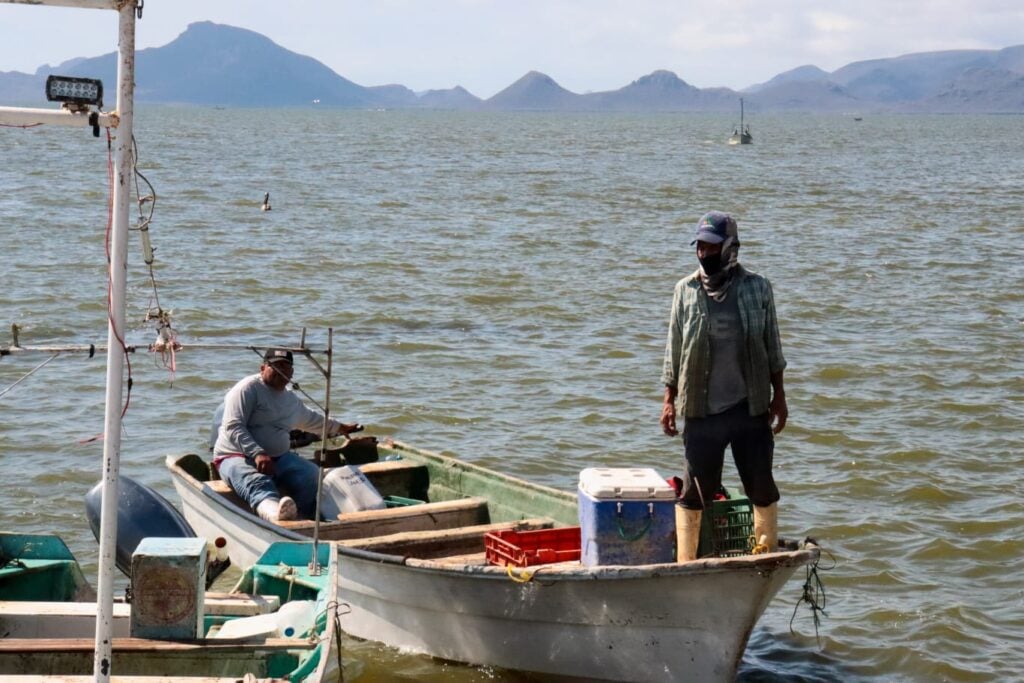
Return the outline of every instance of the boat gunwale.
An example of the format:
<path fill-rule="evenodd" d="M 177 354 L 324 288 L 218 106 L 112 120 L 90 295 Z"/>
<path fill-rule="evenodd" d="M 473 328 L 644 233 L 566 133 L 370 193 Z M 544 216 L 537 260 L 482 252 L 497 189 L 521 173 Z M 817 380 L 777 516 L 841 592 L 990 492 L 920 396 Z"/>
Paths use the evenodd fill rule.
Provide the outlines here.
<path fill-rule="evenodd" d="M 739 569 L 762 571 L 786 567 L 799 567 L 816 561 L 820 555 L 820 548 L 810 540 L 795 550 L 731 557 L 705 558 L 683 563 L 674 562 L 642 565 L 614 565 L 586 566 L 573 563 L 562 563 L 525 568 L 514 568 L 492 565 L 444 562 L 345 546 L 342 542 L 323 540 L 333 546 L 341 557 L 401 566 L 424 572 L 455 576 L 469 575 L 483 579 L 508 580 L 510 574 L 533 578 L 540 576 L 549 581 L 628 580 L 668 576 L 729 572 Z M 186 482 L 222 510 L 290 539 L 305 540 L 310 538 L 288 528 L 265 521 L 216 492 L 205 482 L 198 480 L 177 463 L 188 454 L 166 456 L 166 462 L 173 476 Z M 388 443 L 386 447 L 392 450 L 411 453 L 413 457 L 432 461 L 443 466 L 459 468 L 498 478 L 513 486 L 525 486 L 548 495 L 554 494 L 568 501 L 574 498 L 568 492 L 524 480 L 455 458 L 423 450 L 396 441 Z M 382 538 L 386 535 L 365 538 Z"/>

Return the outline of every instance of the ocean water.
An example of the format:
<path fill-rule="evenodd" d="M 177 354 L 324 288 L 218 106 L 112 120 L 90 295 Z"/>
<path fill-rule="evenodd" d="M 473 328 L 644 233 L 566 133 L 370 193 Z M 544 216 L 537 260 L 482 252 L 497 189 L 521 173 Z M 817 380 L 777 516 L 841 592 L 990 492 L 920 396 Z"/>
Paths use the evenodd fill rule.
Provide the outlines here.
<path fill-rule="evenodd" d="M 561 488 L 574 489 L 579 470 L 591 466 L 651 466 L 668 476 L 680 470 L 681 444 L 659 431 L 661 361 L 673 284 L 696 267 L 689 237 L 697 217 L 712 208 L 730 211 L 739 221 L 742 263 L 774 283 L 786 359 L 790 425 L 776 441 L 782 536 L 816 538 L 828 552 L 820 572 L 828 597 L 817 639 L 809 610 L 801 605 L 802 571 L 779 594 L 753 633 L 738 676 L 741 681 L 1002 681 L 1019 679 L 1024 665 L 1024 504 L 1019 473 L 1024 463 L 1024 117 L 793 115 L 751 117 L 755 145 L 728 147 L 732 118 L 718 115 L 487 114 L 140 107 L 135 117 L 140 170 L 157 188 L 152 228 L 158 296 L 185 345 L 172 375 L 164 359 L 141 350 L 130 358 L 133 389 L 124 422 L 122 471 L 176 500 L 162 462 L 165 454 L 202 449 L 211 413 L 223 392 L 260 363 L 246 345 L 297 344 L 304 327 L 310 344 L 323 346 L 333 326 L 336 351 L 331 413 L 385 435 Z M 1 347 L 10 343 L 9 323 L 20 324 L 23 346 L 106 343 L 105 232 L 108 190 L 106 141 L 80 129 L 0 128 Z M 100 477 L 105 358 L 66 353 L 32 373 L 49 354 L 0 357 L 0 392 L 29 375 L 0 398 L 0 523 L 4 529 L 60 533 L 93 575 L 98 549 L 84 515 L 83 495 Z M 345 643 L 346 681 L 520 681 L 523 674 L 438 661 L 348 639 Z M 155 336 L 144 314 L 155 299 L 136 231 L 129 249 L 129 342 L 145 347 Z M 299 364 L 296 380 L 320 401 L 325 383 L 310 364 Z M 235 345 L 236 350 L 189 349 L 189 343 Z M 269 192 L 273 211 L 258 211 L 264 192 Z M 725 481 L 739 485 L 730 462 Z"/>

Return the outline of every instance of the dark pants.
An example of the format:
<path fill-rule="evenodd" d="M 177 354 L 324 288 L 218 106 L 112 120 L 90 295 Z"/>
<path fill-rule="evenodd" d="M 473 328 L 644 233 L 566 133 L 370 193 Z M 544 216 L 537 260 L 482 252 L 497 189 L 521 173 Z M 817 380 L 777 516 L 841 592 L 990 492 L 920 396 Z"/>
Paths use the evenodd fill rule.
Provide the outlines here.
<path fill-rule="evenodd" d="M 734 461 L 746 495 L 755 506 L 767 506 L 779 500 L 780 496 L 772 474 L 774 443 L 768 414 L 751 417 L 745 401 L 722 413 L 701 418 L 685 418 L 683 433 L 686 467 L 683 479 L 682 506 L 689 509 L 701 509 L 712 502 L 713 497 L 720 487 L 726 445 L 731 447 Z"/>

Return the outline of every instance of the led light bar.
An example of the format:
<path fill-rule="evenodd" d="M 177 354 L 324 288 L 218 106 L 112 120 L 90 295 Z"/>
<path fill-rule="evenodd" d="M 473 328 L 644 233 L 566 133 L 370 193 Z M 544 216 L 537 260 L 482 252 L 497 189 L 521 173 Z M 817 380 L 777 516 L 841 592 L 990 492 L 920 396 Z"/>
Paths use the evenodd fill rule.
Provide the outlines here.
<path fill-rule="evenodd" d="M 97 79 L 58 76 L 50 74 L 46 81 L 46 95 L 48 101 L 56 101 L 80 105 L 94 105 L 102 108 L 103 85 L 101 81 Z"/>

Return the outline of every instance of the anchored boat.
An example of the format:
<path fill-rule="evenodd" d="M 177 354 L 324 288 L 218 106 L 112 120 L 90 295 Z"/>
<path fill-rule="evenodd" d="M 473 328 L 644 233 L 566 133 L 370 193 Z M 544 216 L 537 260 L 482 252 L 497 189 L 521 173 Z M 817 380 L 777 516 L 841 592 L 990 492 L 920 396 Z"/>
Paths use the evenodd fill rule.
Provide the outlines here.
<path fill-rule="evenodd" d="M 338 549 L 339 598 L 352 608 L 339 619 L 344 632 L 408 651 L 469 663 L 594 680 L 639 681 L 664 680 L 733 681 L 751 630 L 766 607 L 797 568 L 816 561 L 820 552 L 815 544 L 784 542 L 770 553 L 643 565 L 585 566 L 577 558 L 526 567 L 500 566 L 490 561 L 485 539 L 497 532 L 555 531 L 580 524 L 576 495 L 528 482 L 464 461 L 395 442 L 380 444 L 382 459 L 359 467 L 384 498 L 424 502 L 341 514 L 318 525 L 319 537 Z M 251 511 L 201 456 L 190 454 L 165 458 L 186 518 L 198 533 L 226 535 L 232 562 L 248 563 L 273 541 L 308 539 L 317 527 L 313 521 L 266 522 Z"/>
<path fill-rule="evenodd" d="M 741 117 L 739 127 L 735 128 L 728 141 L 729 145 L 749 144 L 753 144 L 753 137 L 748 126 L 744 122 L 744 111 L 743 98 L 740 98 Z"/>

